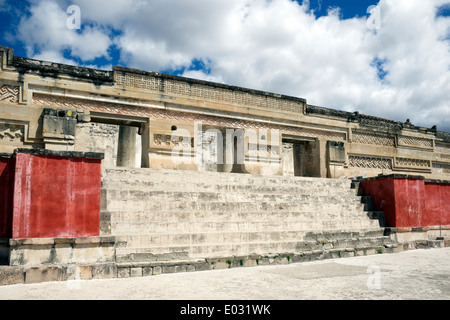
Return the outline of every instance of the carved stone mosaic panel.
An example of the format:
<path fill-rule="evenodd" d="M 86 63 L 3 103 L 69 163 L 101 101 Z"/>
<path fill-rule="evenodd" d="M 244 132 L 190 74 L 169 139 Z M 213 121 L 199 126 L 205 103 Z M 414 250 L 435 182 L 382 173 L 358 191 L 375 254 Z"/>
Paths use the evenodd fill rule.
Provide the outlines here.
<path fill-rule="evenodd" d="M 426 160 L 422 160 L 409 158 L 401 158 L 397 157 L 395 160 L 396 166 L 403 167 L 412 167 L 425 168 L 429 168 L 430 166 L 430 161 Z"/>
<path fill-rule="evenodd" d="M 25 126 L 16 124 L 2 123 L 0 121 L 0 141 L 5 142 L 9 144 L 19 144 L 23 142 L 24 138 L 24 127 Z"/>
<path fill-rule="evenodd" d="M 178 112 L 117 104 L 87 100 L 53 96 L 38 94 L 33 94 L 33 103 L 39 105 L 53 107 L 88 110 L 94 112 L 100 112 L 116 114 L 177 120 L 181 121 L 198 122 L 219 127 L 240 128 L 245 129 L 249 128 L 254 129 L 279 130 L 282 133 L 304 137 L 308 137 L 336 141 L 346 141 L 347 137 L 346 132 L 329 131 L 306 128 L 290 127 L 267 123 L 263 123 L 244 120 L 223 118 L 198 114 Z"/>
<path fill-rule="evenodd" d="M 366 144 L 377 145 L 393 147 L 395 146 L 395 138 L 392 136 L 385 135 L 381 134 L 365 132 L 357 131 L 353 131 L 352 134 L 352 143 L 357 143 Z"/>
<path fill-rule="evenodd" d="M 144 75 L 121 72 L 115 72 L 115 81 L 117 85 L 122 85 L 130 87 L 143 89 L 160 93 L 163 92 L 167 94 L 220 102 L 251 106 L 272 110 L 294 112 L 303 114 L 304 102 L 298 101 L 259 94 L 247 92 L 197 83 L 188 83 L 174 79 L 161 78 L 150 75 Z"/>
<path fill-rule="evenodd" d="M 433 141 L 430 139 L 421 138 L 404 136 L 399 136 L 398 141 L 400 146 L 408 146 L 417 147 L 432 148 L 433 146 Z"/>
<path fill-rule="evenodd" d="M 349 155 L 348 158 L 348 165 L 351 167 L 361 168 L 374 169 L 392 169 L 392 159 L 376 157 L 365 156 Z"/>
<path fill-rule="evenodd" d="M 194 139 L 195 138 L 172 135 L 168 134 L 157 133 L 153 134 L 153 145 L 168 148 L 172 148 L 178 146 L 189 147 L 193 148 L 194 146 Z"/>
<path fill-rule="evenodd" d="M 4 85 L 0 85 L 0 101 L 6 101 L 14 103 L 16 103 L 19 101 L 19 97 L 20 87 L 16 86 Z"/>

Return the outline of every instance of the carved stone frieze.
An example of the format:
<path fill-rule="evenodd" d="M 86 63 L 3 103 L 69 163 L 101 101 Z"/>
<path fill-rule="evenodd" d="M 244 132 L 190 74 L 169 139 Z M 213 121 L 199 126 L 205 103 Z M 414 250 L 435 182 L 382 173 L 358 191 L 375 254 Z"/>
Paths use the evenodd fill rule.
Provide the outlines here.
<path fill-rule="evenodd" d="M 6 101 L 14 103 L 17 103 L 19 100 L 20 87 L 16 86 L 4 85 L 0 85 L 0 101 Z"/>
<path fill-rule="evenodd" d="M 395 140 L 394 136 L 390 136 L 385 134 L 371 133 L 373 132 L 352 131 L 352 143 L 368 144 L 373 145 L 379 145 L 383 146 L 394 147 L 395 145 Z"/>
<path fill-rule="evenodd" d="M 396 157 L 395 162 L 397 167 L 410 167 L 425 168 L 429 168 L 430 166 L 430 161 L 428 160 L 422 160 L 418 159 L 406 158 Z"/>
<path fill-rule="evenodd" d="M 186 82 L 174 79 L 157 77 L 150 74 L 146 75 L 123 72 L 114 72 L 115 84 L 135 88 L 144 89 L 150 91 L 172 95 L 199 99 L 204 100 L 250 106 L 276 111 L 285 111 L 299 113 L 303 113 L 304 103 L 303 101 L 292 99 L 287 99 L 270 95 L 267 95 L 210 85 L 203 84 L 195 82 Z"/>
<path fill-rule="evenodd" d="M 161 133 L 157 133 L 153 134 L 153 144 L 156 146 L 168 148 L 172 148 L 178 146 L 188 147 L 193 148 L 194 146 L 194 138 L 182 136 L 173 135 Z"/>
<path fill-rule="evenodd" d="M 5 142 L 9 144 L 20 144 L 23 142 L 24 138 L 24 132 L 25 128 L 24 125 L 5 123 L 1 123 L 0 121 L 0 141 Z"/>
<path fill-rule="evenodd" d="M 201 122 L 212 126 L 248 129 L 256 129 L 277 130 L 281 133 L 298 136 L 337 141 L 346 141 L 347 137 L 346 132 L 330 131 L 307 128 L 291 127 L 268 123 L 218 117 L 192 113 L 187 113 L 133 106 L 109 103 L 89 100 L 85 100 L 39 94 L 33 94 L 33 103 L 42 106 L 51 106 L 60 108 L 64 108 L 88 110 L 92 112 L 100 112 L 125 115 L 157 118 L 164 119 L 172 119 L 175 121 Z"/>
<path fill-rule="evenodd" d="M 432 148 L 433 146 L 433 140 L 429 139 L 415 137 L 405 136 L 399 136 L 398 141 L 399 145 L 402 146 L 420 147 L 425 148 Z"/>
<path fill-rule="evenodd" d="M 348 163 L 349 167 L 361 168 L 374 169 L 392 169 L 392 159 L 386 158 L 368 156 L 350 155 L 348 157 Z"/>

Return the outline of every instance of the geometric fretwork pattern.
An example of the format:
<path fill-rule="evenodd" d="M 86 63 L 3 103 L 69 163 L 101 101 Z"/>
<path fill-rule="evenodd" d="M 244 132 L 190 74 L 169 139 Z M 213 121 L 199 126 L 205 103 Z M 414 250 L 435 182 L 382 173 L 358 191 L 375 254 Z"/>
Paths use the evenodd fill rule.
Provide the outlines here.
<path fill-rule="evenodd" d="M 349 155 L 348 158 L 348 163 L 350 167 L 362 168 L 377 169 L 392 169 L 392 159 L 376 157 L 367 156 L 363 156 Z"/>
<path fill-rule="evenodd" d="M 426 160 L 413 159 L 409 158 L 396 158 L 396 166 L 407 167 L 422 167 L 429 168 L 430 166 L 430 161 Z"/>
<path fill-rule="evenodd" d="M 92 112 L 98 112 L 114 114 L 138 116 L 152 118 L 169 119 L 181 121 L 188 121 L 192 123 L 200 122 L 206 125 L 210 125 L 222 127 L 249 129 L 255 129 L 278 130 L 283 134 L 315 138 L 334 141 L 346 141 L 347 134 L 342 132 L 305 128 L 292 127 L 264 122 L 259 122 L 246 120 L 225 118 L 200 114 L 180 112 L 142 107 L 123 105 L 97 101 L 45 95 L 41 94 L 33 94 L 33 104 L 51 107 L 88 110 Z"/>
<path fill-rule="evenodd" d="M 377 145 L 393 147 L 395 146 L 395 138 L 392 136 L 385 135 L 365 132 L 356 131 L 352 131 L 352 143 L 357 143 L 366 144 Z"/>
<path fill-rule="evenodd" d="M 154 134 L 153 135 L 153 143 L 157 146 L 165 147 L 169 148 L 173 148 L 177 146 L 181 145 L 184 147 L 189 147 L 193 148 L 194 146 L 194 138 L 180 136 L 163 134 L 164 133 L 156 133 Z"/>
<path fill-rule="evenodd" d="M 399 145 L 412 146 L 419 147 L 432 148 L 433 146 L 433 141 L 429 139 L 428 139 L 413 137 L 399 136 L 398 142 L 399 140 Z"/>
<path fill-rule="evenodd" d="M 121 72 L 114 72 L 116 85 L 121 85 L 134 88 L 138 88 L 154 92 L 199 99 L 206 100 L 258 107 L 275 111 L 286 111 L 298 113 L 303 113 L 304 103 L 300 101 L 285 99 L 267 95 L 240 91 L 217 86 L 206 85 L 198 83 L 188 83 L 174 79 L 161 78 L 150 75 L 143 75 Z"/>
<path fill-rule="evenodd" d="M 23 141 L 24 133 L 24 126 L 22 125 L 10 124 L 4 123 L 0 123 L 0 140 L 4 141 L 13 142 L 19 142 Z"/>
<path fill-rule="evenodd" d="M 2 85 L 0 87 L 0 101 L 7 101 L 15 103 L 18 102 L 19 98 L 19 87 L 16 86 Z"/>

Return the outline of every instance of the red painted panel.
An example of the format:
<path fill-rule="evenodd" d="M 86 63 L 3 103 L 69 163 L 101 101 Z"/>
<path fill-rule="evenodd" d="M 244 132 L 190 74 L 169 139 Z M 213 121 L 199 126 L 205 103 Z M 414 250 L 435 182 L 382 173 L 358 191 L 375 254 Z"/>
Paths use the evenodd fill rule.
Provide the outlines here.
<path fill-rule="evenodd" d="M 379 179 L 362 181 L 361 186 L 362 184 L 363 193 L 372 197 L 373 204 L 376 211 L 383 211 L 384 213 L 387 226 L 394 226 L 396 223 L 395 196 L 394 187 L 394 180 L 391 178 L 382 178 L 384 179 Z"/>
<path fill-rule="evenodd" d="M 440 189 L 441 193 L 441 197 L 440 201 L 441 207 L 441 221 L 442 225 L 450 225 L 450 184 L 446 183 L 448 184 L 443 184 Z"/>
<path fill-rule="evenodd" d="M 394 179 L 396 220 L 396 227 L 415 227 L 424 226 L 422 222 L 424 216 L 426 215 L 425 210 L 425 197 L 424 180 L 420 179 Z"/>
<path fill-rule="evenodd" d="M 427 182 L 425 185 L 426 199 L 427 215 L 425 225 L 428 226 L 446 225 L 450 225 L 450 185 L 448 184 L 431 182 Z"/>
<path fill-rule="evenodd" d="M 425 192 L 427 204 L 427 213 L 425 218 L 423 222 L 426 225 L 439 225 L 441 218 L 441 188 L 440 184 L 430 183 L 425 184 Z"/>
<path fill-rule="evenodd" d="M 363 180 L 361 183 L 364 194 L 371 196 L 376 210 L 384 211 L 387 227 L 420 227 L 444 225 L 450 225 L 450 183 L 428 182 L 422 178 L 412 177 L 383 177 L 381 178 Z"/>
<path fill-rule="evenodd" d="M 101 173 L 101 159 L 72 158 L 46 155 L 42 156 L 18 153 L 16 157 L 16 173 L 13 224 L 13 238 L 79 237 L 98 236 L 100 223 L 100 195 Z"/>
<path fill-rule="evenodd" d="M 11 158 L 4 158 L 0 157 L 0 238 L 11 238 L 12 234 L 13 209 L 14 189 L 14 185 L 15 159 Z"/>

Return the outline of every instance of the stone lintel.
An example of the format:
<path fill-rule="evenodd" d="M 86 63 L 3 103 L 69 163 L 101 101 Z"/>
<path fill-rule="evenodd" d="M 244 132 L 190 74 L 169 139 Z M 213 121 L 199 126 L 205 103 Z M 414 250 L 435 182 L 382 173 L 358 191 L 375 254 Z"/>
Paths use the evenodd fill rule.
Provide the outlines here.
<path fill-rule="evenodd" d="M 44 149 L 35 148 L 29 149 L 23 148 L 15 149 L 13 156 L 17 155 L 19 153 L 40 156 L 51 156 L 64 157 L 77 158 L 98 159 L 104 159 L 104 153 L 90 152 L 68 151 L 59 151 Z"/>

